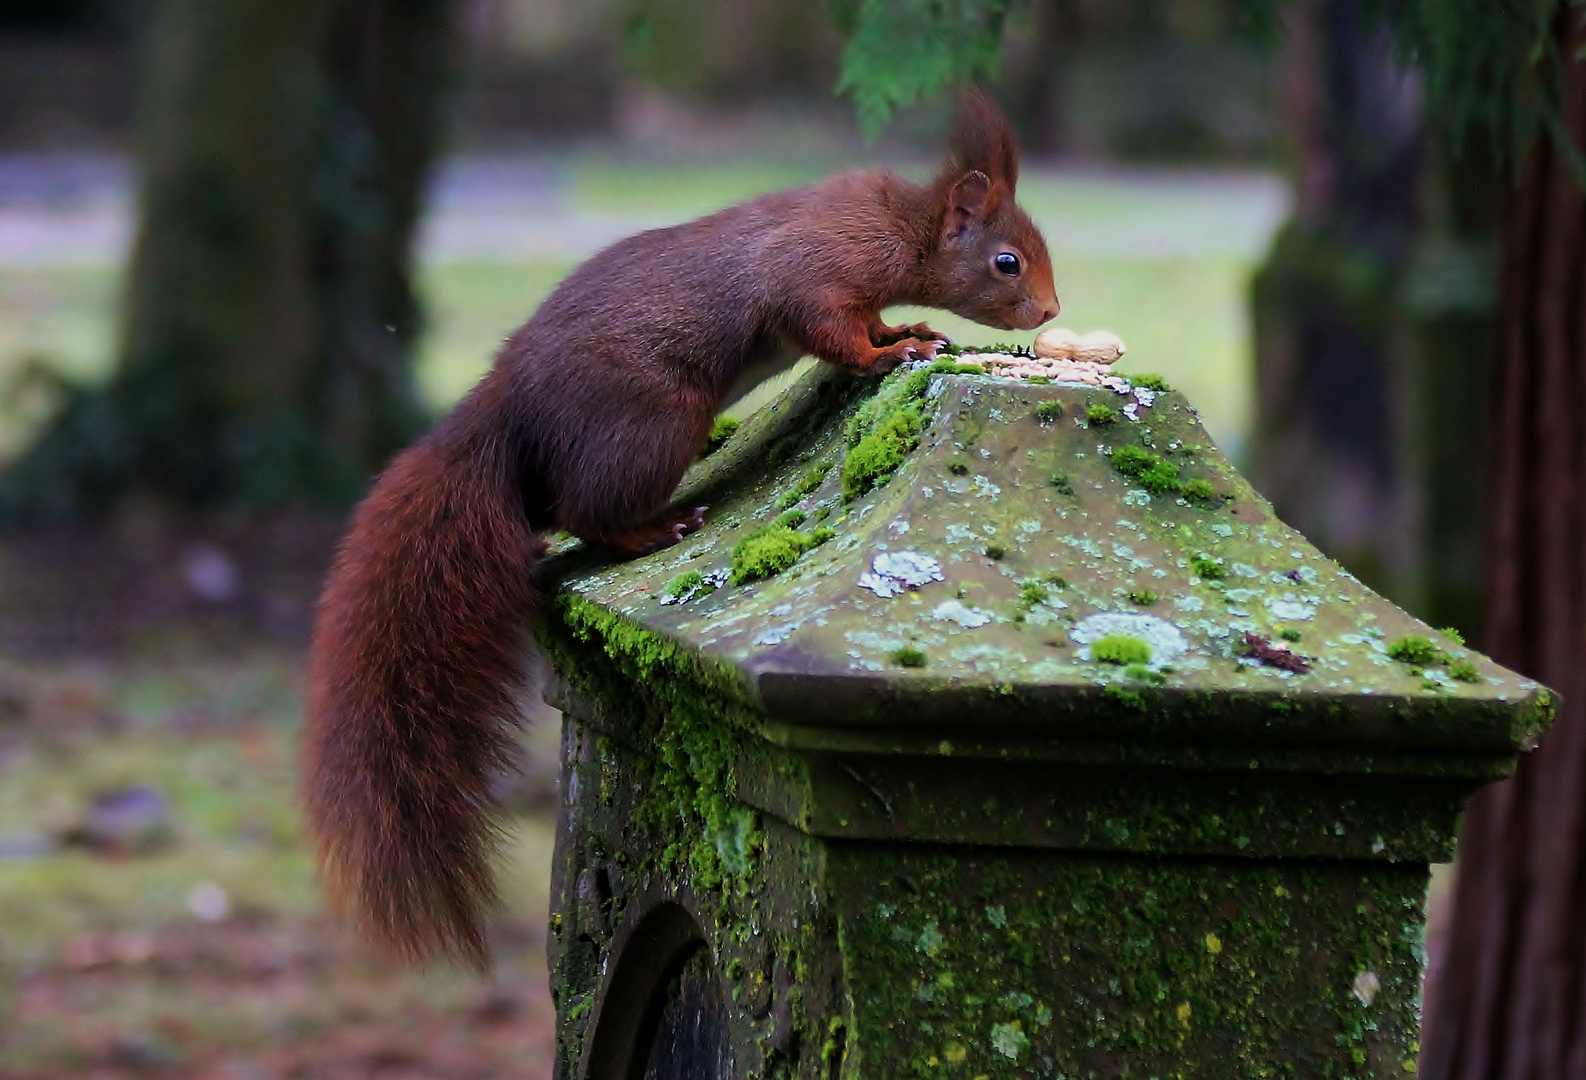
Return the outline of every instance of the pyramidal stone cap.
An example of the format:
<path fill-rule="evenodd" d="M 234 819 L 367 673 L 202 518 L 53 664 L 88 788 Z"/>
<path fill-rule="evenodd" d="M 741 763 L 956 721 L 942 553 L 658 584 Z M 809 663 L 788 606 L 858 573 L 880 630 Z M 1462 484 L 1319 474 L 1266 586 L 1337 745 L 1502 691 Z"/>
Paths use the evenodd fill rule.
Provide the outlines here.
<path fill-rule="evenodd" d="M 619 565 L 567 548 L 547 566 L 562 582 L 561 612 L 593 606 L 618 624 L 690 651 L 741 687 L 768 734 L 783 742 L 801 730 L 950 740 L 958 736 L 1118 741 L 1358 753 L 1393 751 L 1460 757 L 1467 775 L 1501 776 L 1518 751 L 1533 744 L 1552 714 L 1551 693 L 1414 619 L 1374 593 L 1281 521 L 1216 447 L 1185 397 L 1156 381 L 1111 377 L 1100 387 L 1029 383 L 941 363 L 898 370 L 877 386 L 820 365 L 744 425 L 684 481 L 678 505 L 708 505 L 704 528 L 675 547 Z"/>

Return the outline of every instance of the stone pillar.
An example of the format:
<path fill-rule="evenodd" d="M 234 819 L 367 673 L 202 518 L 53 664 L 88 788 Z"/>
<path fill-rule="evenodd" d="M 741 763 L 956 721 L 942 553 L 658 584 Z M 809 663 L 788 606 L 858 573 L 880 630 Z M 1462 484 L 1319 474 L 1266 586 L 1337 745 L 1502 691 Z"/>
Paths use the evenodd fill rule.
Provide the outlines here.
<path fill-rule="evenodd" d="M 1548 720 L 1551 695 L 1392 608 L 1287 528 L 1219 454 L 1184 398 L 1148 378 L 1093 388 L 996 380 L 962 370 L 899 372 L 874 389 L 816 370 L 700 466 L 679 498 L 712 505 L 707 530 L 674 549 L 616 566 L 571 551 L 556 560 L 564 587 L 541 634 L 559 674 L 566 732 L 550 951 L 559 1022 L 558 1078 L 729 1077 L 1404 1077 L 1415 1070 L 1427 864 L 1450 857 L 1458 812 L 1475 788 L 1506 773 Z"/>

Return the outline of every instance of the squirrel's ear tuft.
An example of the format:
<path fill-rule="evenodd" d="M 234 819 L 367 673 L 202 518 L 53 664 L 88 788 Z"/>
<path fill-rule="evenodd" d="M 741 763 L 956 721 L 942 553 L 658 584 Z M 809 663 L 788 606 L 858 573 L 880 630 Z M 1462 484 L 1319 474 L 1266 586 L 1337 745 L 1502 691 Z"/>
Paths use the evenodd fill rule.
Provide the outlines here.
<path fill-rule="evenodd" d="M 1001 112 L 985 93 L 977 88 L 970 88 L 964 93 L 957 122 L 950 143 L 952 165 L 956 172 L 980 171 L 1011 196 L 1015 191 L 1019 169 L 1018 149 L 1013 130 Z"/>

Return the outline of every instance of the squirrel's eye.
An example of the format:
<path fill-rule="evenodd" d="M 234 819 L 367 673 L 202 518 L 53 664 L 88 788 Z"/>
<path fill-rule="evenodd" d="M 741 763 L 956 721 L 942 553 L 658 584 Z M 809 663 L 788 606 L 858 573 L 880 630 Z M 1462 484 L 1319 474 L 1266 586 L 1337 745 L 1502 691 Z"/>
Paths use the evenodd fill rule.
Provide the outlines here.
<path fill-rule="evenodd" d="M 1015 276 L 1020 273 L 1021 265 L 1018 256 L 1009 252 L 1004 252 L 997 255 L 994 260 L 994 264 L 999 272 L 1008 276 Z"/>

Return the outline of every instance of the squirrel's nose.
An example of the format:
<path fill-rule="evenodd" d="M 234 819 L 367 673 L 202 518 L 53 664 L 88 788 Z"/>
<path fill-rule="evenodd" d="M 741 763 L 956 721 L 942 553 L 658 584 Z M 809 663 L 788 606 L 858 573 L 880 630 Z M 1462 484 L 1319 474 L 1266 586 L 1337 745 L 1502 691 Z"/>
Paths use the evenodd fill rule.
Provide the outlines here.
<path fill-rule="evenodd" d="M 1052 306 L 1043 309 L 1040 320 L 1041 324 L 1047 322 L 1058 316 L 1060 309 L 1060 305 L 1054 300 Z"/>

